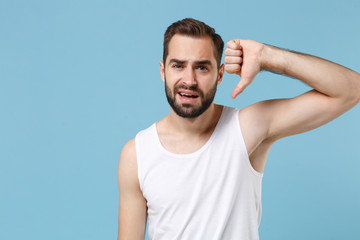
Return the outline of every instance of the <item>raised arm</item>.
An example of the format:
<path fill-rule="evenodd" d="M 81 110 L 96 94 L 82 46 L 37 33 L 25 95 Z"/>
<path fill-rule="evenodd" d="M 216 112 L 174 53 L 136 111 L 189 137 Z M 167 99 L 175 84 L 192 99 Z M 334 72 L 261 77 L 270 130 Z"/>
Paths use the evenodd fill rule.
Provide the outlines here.
<path fill-rule="evenodd" d="M 249 40 L 242 40 L 236 39 L 228 42 L 225 52 L 225 70 L 231 74 L 238 74 L 242 79 L 232 93 L 234 98 L 243 91 L 252 81 L 260 70 L 267 70 L 277 72 L 300 79 L 314 89 L 293 98 L 285 99 L 272 99 L 259 102 L 242 109 L 239 113 L 240 126 L 247 126 L 242 129 L 251 163 L 257 171 L 263 172 L 268 152 L 273 143 L 279 139 L 288 136 L 308 131 L 318 127 L 336 118 L 357 104 L 360 100 L 360 75 L 352 70 L 326 60 L 309 55 L 288 51 Z"/>
<path fill-rule="evenodd" d="M 228 73 L 233 73 L 238 74 L 241 78 L 240 82 L 233 92 L 233 98 L 243 91 L 252 81 L 258 72 L 262 70 L 267 70 L 281 73 L 301 80 L 310 86 L 314 89 L 294 98 L 286 99 L 276 99 L 260 102 L 246 108 L 247 115 L 258 119 L 257 124 L 261 125 L 260 130 L 257 132 L 256 141 L 260 141 L 270 140 L 274 141 L 283 137 L 300 133 L 316 128 L 336 118 L 357 104 L 360 100 L 360 75 L 353 71 L 340 65 L 334 63 L 314 56 L 285 50 L 253 41 L 236 39 L 232 40 L 227 43 L 228 48 L 225 51 L 226 56 L 225 61 L 226 64 L 225 69 Z"/>
<path fill-rule="evenodd" d="M 146 199 L 144 198 L 140 189 L 137 174 L 137 163 L 134 139 L 131 139 L 124 147 L 121 153 L 118 168 L 118 180 L 120 197 L 119 198 L 119 219 L 118 240 L 125 240 L 129 239 L 138 240 L 144 240 L 145 236 L 147 209 Z"/>

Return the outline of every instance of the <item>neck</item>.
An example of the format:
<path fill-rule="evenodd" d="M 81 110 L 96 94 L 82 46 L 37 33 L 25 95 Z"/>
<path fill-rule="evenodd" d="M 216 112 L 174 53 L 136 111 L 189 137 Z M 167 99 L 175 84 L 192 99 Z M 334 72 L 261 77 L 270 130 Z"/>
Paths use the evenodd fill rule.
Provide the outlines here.
<path fill-rule="evenodd" d="M 195 118 L 185 118 L 178 116 L 170 107 L 170 114 L 166 118 L 167 126 L 175 133 L 183 135 L 200 135 L 205 134 L 214 129 L 221 115 L 223 106 L 219 105 L 215 105 L 214 102 L 204 113 L 199 116 Z"/>

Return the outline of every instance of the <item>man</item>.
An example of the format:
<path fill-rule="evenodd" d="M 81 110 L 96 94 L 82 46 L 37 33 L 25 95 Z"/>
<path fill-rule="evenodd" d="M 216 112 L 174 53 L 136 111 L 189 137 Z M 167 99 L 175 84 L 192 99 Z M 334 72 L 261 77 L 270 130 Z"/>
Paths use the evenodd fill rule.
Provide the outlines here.
<path fill-rule="evenodd" d="M 151 240 L 164 239 L 226 239 L 259 239 L 258 231 L 261 215 L 261 182 L 267 156 L 271 145 L 280 138 L 305 132 L 318 127 L 334 119 L 354 106 L 360 101 L 360 75 L 349 69 L 323 59 L 308 55 L 284 50 L 250 40 L 235 39 L 228 42 L 224 60 L 226 65 L 220 64 L 224 43 L 211 27 L 194 19 L 185 19 L 172 24 L 165 32 L 163 61 L 159 61 L 161 77 L 165 84 L 166 95 L 171 108 L 167 116 L 139 133 L 123 147 L 119 162 L 118 175 L 120 195 L 119 216 L 119 232 L 118 239 L 144 239 L 147 216 L 149 224 L 149 235 Z M 292 99 L 274 99 L 256 103 L 240 110 L 214 104 L 214 98 L 217 86 L 221 83 L 225 69 L 228 73 L 240 75 L 241 80 L 232 93 L 233 99 L 244 90 L 261 70 L 266 70 L 281 73 L 301 80 L 314 89 Z"/>

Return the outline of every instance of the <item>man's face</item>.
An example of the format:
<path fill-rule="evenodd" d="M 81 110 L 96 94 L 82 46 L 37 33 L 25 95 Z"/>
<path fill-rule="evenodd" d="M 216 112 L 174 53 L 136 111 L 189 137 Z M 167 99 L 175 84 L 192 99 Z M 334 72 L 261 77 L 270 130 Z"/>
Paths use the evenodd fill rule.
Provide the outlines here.
<path fill-rule="evenodd" d="M 197 38 L 176 34 L 171 40 L 168 47 L 168 54 L 165 65 L 160 61 L 160 66 L 162 79 L 165 83 L 166 96 L 169 103 L 174 112 L 180 116 L 186 118 L 194 118 L 200 115 L 207 110 L 212 103 L 216 92 L 217 85 L 221 82 L 224 71 L 223 64 L 218 71 L 217 64 L 214 54 L 214 46 L 211 37 Z"/>

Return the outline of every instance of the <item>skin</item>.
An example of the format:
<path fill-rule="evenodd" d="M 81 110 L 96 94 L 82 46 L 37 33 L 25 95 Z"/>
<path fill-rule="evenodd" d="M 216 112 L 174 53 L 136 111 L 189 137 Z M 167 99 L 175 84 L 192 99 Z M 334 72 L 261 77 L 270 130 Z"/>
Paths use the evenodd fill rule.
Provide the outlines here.
<path fill-rule="evenodd" d="M 195 62 L 209 60 L 212 66 L 216 66 L 216 62 L 213 52 L 213 46 L 209 38 L 194 38 L 175 35 L 169 45 L 169 53 L 166 63 L 160 62 L 160 71 L 162 80 L 167 82 L 171 90 L 178 84 L 195 85 L 205 93 L 209 90 L 214 83 L 221 84 L 225 69 L 229 74 L 237 74 L 242 79 L 232 92 L 232 97 L 236 98 L 253 80 L 261 70 L 275 71 L 301 80 L 314 89 L 296 97 L 288 99 L 274 99 L 259 102 L 239 110 L 239 121 L 251 164 L 256 171 L 263 172 L 269 150 L 273 143 L 279 139 L 288 136 L 308 131 L 318 127 L 336 118 L 360 102 L 360 74 L 337 64 L 313 56 L 287 51 L 250 40 L 236 39 L 229 41 L 225 53 L 225 64 L 218 69 L 215 67 L 204 73 Z M 145 200 L 139 187 L 137 172 L 135 145 L 133 138 L 124 147 L 120 156 L 118 172 L 119 176 L 120 203 L 119 212 L 119 232 L 118 239 L 144 239 L 147 209 Z M 222 106 L 212 103 L 208 109 L 199 117 L 191 119 L 180 117 L 170 109 L 170 113 L 156 124 L 161 144 L 170 152 L 182 154 L 194 152 L 203 146 L 211 135 L 221 114 Z M 181 59 L 185 62 L 180 69 L 174 69 L 170 63 L 170 59 Z M 199 100 L 193 103 L 195 108 L 199 105 Z M 176 97 L 176 101 L 180 102 L 180 98 Z"/>
<path fill-rule="evenodd" d="M 214 83 L 220 84 L 223 78 L 225 65 L 221 65 L 220 69 L 217 69 L 217 64 L 213 50 L 208 51 L 215 48 L 210 38 L 190 38 L 186 36 L 179 35 L 175 35 L 171 40 L 169 44 L 169 53 L 167 58 L 166 65 L 160 60 L 160 71 L 162 80 L 165 82 L 165 75 L 167 83 L 172 91 L 176 85 L 182 84 L 189 87 L 194 86 L 198 87 L 202 92 L 207 93 L 214 85 Z M 157 128 L 160 140 L 164 147 L 169 151 L 175 153 L 182 154 L 194 152 L 204 144 L 210 136 L 216 125 L 221 113 L 222 107 L 212 103 L 209 108 L 203 114 L 196 118 L 187 119 L 179 116 L 170 108 L 170 114 L 157 123 Z M 200 106 L 201 99 L 199 96 L 193 104 L 195 108 Z M 196 64 L 200 61 L 208 61 L 210 64 Z M 181 103 L 179 95 L 175 95 L 176 102 Z M 171 61 L 175 59 L 185 62 L 181 64 Z"/>

